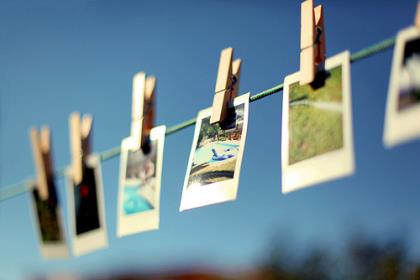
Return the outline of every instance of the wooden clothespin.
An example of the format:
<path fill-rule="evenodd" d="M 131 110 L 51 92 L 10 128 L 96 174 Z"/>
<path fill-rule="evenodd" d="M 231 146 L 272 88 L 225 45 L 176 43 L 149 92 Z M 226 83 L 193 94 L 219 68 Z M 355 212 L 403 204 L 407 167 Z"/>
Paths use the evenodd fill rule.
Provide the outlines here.
<path fill-rule="evenodd" d="M 212 110 L 210 121 L 211 124 L 221 122 L 226 119 L 226 114 L 229 104 L 237 95 L 239 89 L 239 85 L 241 66 L 241 59 L 237 59 L 232 62 L 233 56 L 233 48 L 229 47 L 221 51 L 220 57 L 216 84 Z"/>
<path fill-rule="evenodd" d="M 156 78 L 152 76 L 146 78 L 146 74 L 144 72 L 140 72 L 135 75 L 133 79 L 132 102 L 132 114 L 131 131 L 131 135 L 135 140 L 135 148 L 139 148 L 143 147 L 148 141 L 150 134 L 150 132 L 154 125 L 155 107 L 155 92 Z"/>
<path fill-rule="evenodd" d="M 85 162 L 86 156 L 90 154 L 90 141 L 92 126 L 93 119 L 91 115 L 84 115 L 81 120 L 80 112 L 73 112 L 70 116 L 69 120 L 70 128 L 70 140 L 71 144 L 72 164 L 72 174 L 73 180 L 76 185 L 82 181 L 83 175 L 83 169 Z"/>
<path fill-rule="evenodd" d="M 415 21 L 414 23 L 417 28 L 420 29 L 420 0 L 417 5 L 416 15 L 415 17 Z"/>
<path fill-rule="evenodd" d="M 49 189 L 48 182 L 53 179 L 52 155 L 51 150 L 51 144 L 50 131 L 47 126 L 43 126 L 40 131 L 33 127 L 30 131 L 30 137 L 32 146 L 33 154 L 34 161 L 36 169 L 36 177 L 38 193 L 41 200 L 47 200 L 49 197 Z"/>
<path fill-rule="evenodd" d="M 323 70 L 326 50 L 323 6 L 319 5 L 314 8 L 313 0 L 306 0 L 301 5 L 301 23 L 300 68 L 300 85 L 308 84 L 314 81 L 317 72 Z"/>

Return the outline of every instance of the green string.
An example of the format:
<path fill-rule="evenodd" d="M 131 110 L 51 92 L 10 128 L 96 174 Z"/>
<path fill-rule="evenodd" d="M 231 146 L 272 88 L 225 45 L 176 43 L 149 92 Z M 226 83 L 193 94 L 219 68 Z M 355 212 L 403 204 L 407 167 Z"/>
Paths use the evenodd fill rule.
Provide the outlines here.
<path fill-rule="evenodd" d="M 391 37 L 373 45 L 363 49 L 351 55 L 350 62 L 352 63 L 382 52 L 392 47 L 395 43 L 395 37 Z M 18 183 L 13 184 L 0 188 L 0 202 L 24 193 L 32 188 L 32 180 L 29 179 Z M 256 101 L 279 92 L 283 90 L 283 83 L 282 83 L 258 93 L 250 97 L 250 102 Z M 167 128 L 166 135 L 170 135 L 178 132 L 196 123 L 196 118 L 193 118 L 178 124 Z M 101 151 L 100 156 L 101 161 L 105 161 L 113 158 L 119 156 L 120 152 L 120 146 L 118 146 L 102 152 Z M 55 173 L 56 177 L 65 177 L 66 171 L 66 167 L 58 169 Z"/>

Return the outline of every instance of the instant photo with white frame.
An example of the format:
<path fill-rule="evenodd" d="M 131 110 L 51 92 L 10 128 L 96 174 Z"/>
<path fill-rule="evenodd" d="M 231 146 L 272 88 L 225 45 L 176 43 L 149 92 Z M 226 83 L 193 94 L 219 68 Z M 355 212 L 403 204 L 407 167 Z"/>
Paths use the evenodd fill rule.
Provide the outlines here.
<path fill-rule="evenodd" d="M 47 199 L 42 199 L 38 192 L 36 182 L 32 182 L 32 187 L 28 194 L 32 205 L 31 210 L 34 224 L 36 231 L 42 257 L 47 260 L 54 259 L 59 259 L 68 257 L 69 254 L 63 226 L 63 220 L 62 213 L 56 191 L 55 184 L 53 181 L 49 181 L 48 184 L 49 194 Z"/>
<path fill-rule="evenodd" d="M 78 256 L 92 252 L 99 249 L 105 248 L 108 244 L 105 217 L 105 211 L 103 187 L 101 169 L 100 159 L 98 155 L 89 155 L 86 159 L 86 163 L 83 169 L 83 175 L 82 180 L 79 184 L 75 185 L 71 175 L 71 169 L 68 170 L 68 208 L 70 224 L 70 231 L 72 236 L 73 254 Z"/>
<path fill-rule="evenodd" d="M 330 58 L 325 61 L 325 71 L 320 83 L 300 86 L 299 81 L 300 76 L 299 72 L 287 76 L 284 81 L 283 104 L 282 131 L 282 193 L 288 193 L 315 184 L 345 176 L 351 175 L 354 171 L 354 157 L 352 127 L 350 78 L 350 53 L 346 51 Z"/>
<path fill-rule="evenodd" d="M 236 199 L 242 159 L 247 132 L 248 118 L 249 98 L 250 94 L 248 93 L 234 99 L 233 106 L 228 109 L 226 121 L 210 125 L 211 108 L 206 109 L 199 112 L 197 119 L 193 141 L 184 183 L 180 207 L 180 211 L 228 201 Z"/>
<path fill-rule="evenodd" d="M 418 28 L 413 26 L 400 31 L 397 36 L 394 51 L 392 67 L 388 95 L 383 139 L 386 147 L 392 147 L 398 144 L 420 137 L 420 38 L 420 32 Z"/>
<path fill-rule="evenodd" d="M 160 197 L 162 166 L 166 126 L 159 126 L 152 129 L 150 133 L 150 140 L 146 148 L 136 148 L 139 144 L 134 142 L 135 138 L 130 137 L 123 139 L 121 146 L 121 151 L 120 174 L 118 199 L 117 222 L 117 236 L 120 237 L 146 231 L 154 230 L 159 228 L 160 206 Z"/>

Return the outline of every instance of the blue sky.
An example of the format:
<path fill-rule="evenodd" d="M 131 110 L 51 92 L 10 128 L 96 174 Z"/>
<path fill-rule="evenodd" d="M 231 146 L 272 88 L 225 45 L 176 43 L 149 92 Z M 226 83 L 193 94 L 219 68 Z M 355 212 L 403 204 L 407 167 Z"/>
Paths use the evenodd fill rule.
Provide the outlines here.
<path fill-rule="evenodd" d="M 122 1 L 111 0 L 65 1 L 2 1 L 0 5 L 0 100 L 1 107 L 0 154 L 1 163 L 0 185 L 4 186 L 30 177 L 34 170 L 28 132 L 32 125 L 48 124 L 52 130 L 55 165 L 59 167 L 67 165 L 70 159 L 68 128 L 68 115 L 75 110 L 94 115 L 93 149 L 98 152 L 116 146 L 130 131 L 131 99 L 131 78 L 137 71 L 144 71 L 157 77 L 157 124 L 173 125 L 195 116 L 198 111 L 211 105 L 215 83 L 220 50 L 228 46 L 235 47 L 235 56 L 243 59 L 240 93 L 255 93 L 283 82 L 283 77 L 299 69 L 300 2 L 296 1 Z M 247 139 L 237 201 L 178 213 L 184 176 L 193 134 L 193 127 L 166 138 L 163 168 L 160 230 L 120 239 L 116 238 L 116 205 L 119 159 L 113 159 L 102 164 L 104 182 L 109 248 L 83 257 L 45 263 L 40 256 L 29 209 L 27 194 L 0 203 L 0 279 L 20 279 L 30 274 L 67 271 L 88 274 L 103 273 L 132 267 L 149 269 L 169 266 L 199 264 L 233 269 L 253 266 L 266 256 L 270 241 L 276 239 L 287 243 L 298 252 L 315 244 L 323 244 L 336 249 L 355 231 L 361 229 L 380 240 L 400 233 L 406 238 L 413 256 L 420 257 L 420 174 L 418 170 L 419 141 L 414 141 L 387 151 L 382 144 L 383 123 L 392 54 L 390 50 L 351 65 L 354 137 L 356 173 L 352 176 L 286 195 L 281 195 L 280 144 L 281 118 L 281 93 L 251 104 Z M 347 49 L 353 52 L 393 35 L 400 29 L 413 23 L 417 1 L 324 1 L 327 55 L 331 56 Z M 65 203 L 65 182 L 58 180 L 60 200 Z"/>

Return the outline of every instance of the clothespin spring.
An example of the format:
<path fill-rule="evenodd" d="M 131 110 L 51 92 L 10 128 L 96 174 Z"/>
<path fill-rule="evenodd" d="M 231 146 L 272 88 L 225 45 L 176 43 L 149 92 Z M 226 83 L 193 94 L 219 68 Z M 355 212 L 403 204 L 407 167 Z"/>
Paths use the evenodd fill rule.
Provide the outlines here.
<path fill-rule="evenodd" d="M 238 79 L 237 75 L 231 75 L 229 79 L 230 79 L 231 82 L 229 87 L 220 90 L 215 92 L 215 94 L 222 92 L 223 92 L 227 91 L 229 94 L 230 96 L 232 92 L 236 83 L 237 83 L 239 79 Z"/>
<path fill-rule="evenodd" d="M 316 33 L 317 31 L 316 37 L 313 44 L 305 47 L 303 48 L 301 48 L 300 52 L 302 52 L 307 49 L 318 46 L 321 42 L 321 39 L 323 31 L 321 27 L 317 26 L 316 29 Z"/>

